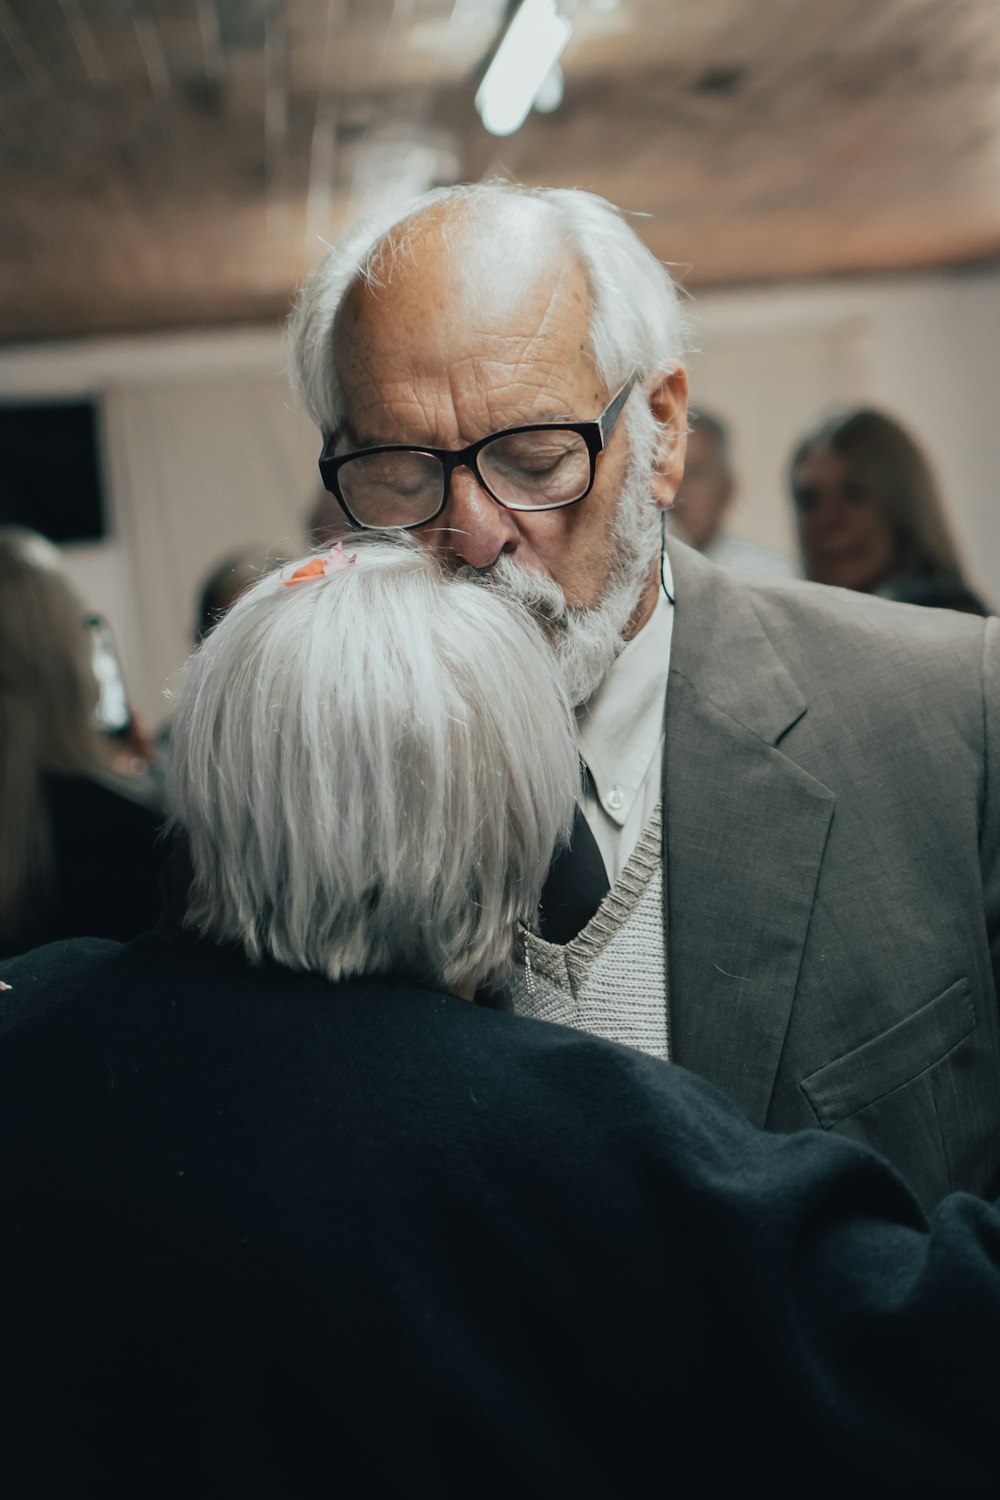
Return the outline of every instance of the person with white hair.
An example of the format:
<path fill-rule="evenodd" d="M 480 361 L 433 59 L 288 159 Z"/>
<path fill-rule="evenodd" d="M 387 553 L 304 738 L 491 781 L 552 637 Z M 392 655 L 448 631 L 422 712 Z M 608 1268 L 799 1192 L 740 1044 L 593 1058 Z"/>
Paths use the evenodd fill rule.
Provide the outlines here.
<path fill-rule="evenodd" d="M 233 624 L 214 630 L 190 665 L 173 732 L 185 748 L 169 776 L 170 801 L 189 848 L 194 877 L 185 897 L 184 926 L 214 941 L 237 943 L 250 959 L 340 978 L 395 972 L 469 996 L 509 971 L 517 928 L 532 920 L 553 847 L 568 828 L 578 766 L 567 736 L 568 713 L 555 670 L 528 617 L 461 581 L 442 577 L 414 545 L 370 544 L 347 554 L 340 548 L 250 590 L 232 609 Z"/>
<path fill-rule="evenodd" d="M 736 577 L 664 535 L 661 522 L 681 480 L 686 430 L 685 318 L 671 278 L 612 205 L 584 192 L 482 184 L 431 192 L 398 218 L 367 222 L 345 233 L 306 282 L 290 327 L 293 375 L 322 436 L 321 473 L 350 526 L 405 529 L 444 564 L 527 606 L 548 629 L 576 715 L 578 752 L 586 768 L 569 856 L 554 867 L 526 945 L 535 982 L 515 975 L 505 1000 L 518 1013 L 561 1021 L 681 1062 L 719 1086 L 761 1127 L 819 1126 L 872 1142 L 902 1170 L 928 1206 L 952 1188 L 987 1189 L 1000 1170 L 1000 805 L 988 770 L 1000 758 L 1000 625 L 918 613 L 790 580 Z"/>
<path fill-rule="evenodd" d="M 1000 1392 L 1000 1213 L 970 1197 L 950 1198 L 929 1224 L 899 1177 L 862 1146 L 814 1131 L 783 1138 L 754 1131 L 710 1085 L 637 1051 L 470 1002 L 471 992 L 504 976 L 572 807 L 579 773 L 570 715 L 551 652 L 525 611 L 446 571 L 415 545 L 374 536 L 260 580 L 210 634 L 189 667 L 179 705 L 171 776 L 192 875 L 174 923 L 124 946 L 91 940 L 57 943 L 0 966 L 0 1283 L 5 1289 L 0 1395 L 5 1496 L 306 1496 L 344 1488 L 367 1495 L 640 1497 L 669 1480 L 687 1493 L 743 1493 L 752 1474 L 823 1493 L 989 1493 L 996 1482 L 991 1425 L 982 1418 Z"/>

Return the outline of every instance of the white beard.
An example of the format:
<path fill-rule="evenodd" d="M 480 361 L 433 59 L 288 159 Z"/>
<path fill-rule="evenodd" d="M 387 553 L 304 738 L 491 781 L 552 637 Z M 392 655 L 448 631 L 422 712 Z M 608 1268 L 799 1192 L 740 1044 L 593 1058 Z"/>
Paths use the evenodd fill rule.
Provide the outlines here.
<path fill-rule="evenodd" d="M 565 689 L 574 708 L 588 701 L 626 644 L 625 633 L 647 588 L 661 541 L 661 512 L 651 498 L 652 457 L 646 457 L 650 444 L 641 440 L 634 443 L 611 534 L 612 566 L 597 603 L 592 607 L 569 606 L 564 590 L 548 576 L 520 567 L 509 555 L 501 555 L 493 565 L 481 570 L 464 566 L 459 573 L 483 583 L 501 596 L 522 605 L 543 625 L 555 651 Z"/>

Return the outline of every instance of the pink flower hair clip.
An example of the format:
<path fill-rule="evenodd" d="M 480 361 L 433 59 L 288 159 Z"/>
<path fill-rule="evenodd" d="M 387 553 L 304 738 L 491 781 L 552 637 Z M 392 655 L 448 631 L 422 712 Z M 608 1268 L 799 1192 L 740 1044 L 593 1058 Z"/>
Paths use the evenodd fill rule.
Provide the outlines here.
<path fill-rule="evenodd" d="M 334 573 L 356 563 L 357 555 L 344 552 L 343 543 L 338 541 L 325 556 L 315 556 L 298 568 L 287 578 L 282 578 L 282 585 L 286 587 L 312 579 Z"/>

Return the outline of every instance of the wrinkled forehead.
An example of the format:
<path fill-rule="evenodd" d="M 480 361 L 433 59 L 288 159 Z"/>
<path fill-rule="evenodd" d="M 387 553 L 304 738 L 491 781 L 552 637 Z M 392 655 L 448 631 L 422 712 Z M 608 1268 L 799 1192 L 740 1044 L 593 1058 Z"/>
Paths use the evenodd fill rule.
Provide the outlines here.
<path fill-rule="evenodd" d="M 480 362 L 485 370 L 575 357 L 590 361 L 591 292 L 584 268 L 546 205 L 514 201 L 501 214 L 442 206 L 426 211 L 386 242 L 373 257 L 370 278 L 358 277 L 347 293 L 334 326 L 334 356 L 342 382 L 349 385 L 376 365 L 391 365 L 401 373 L 431 378 L 457 365 Z"/>

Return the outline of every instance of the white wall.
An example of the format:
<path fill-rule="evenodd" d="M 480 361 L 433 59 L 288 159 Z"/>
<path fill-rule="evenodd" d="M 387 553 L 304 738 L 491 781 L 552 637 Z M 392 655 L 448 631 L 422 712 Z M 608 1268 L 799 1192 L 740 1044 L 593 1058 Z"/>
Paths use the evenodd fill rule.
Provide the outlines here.
<path fill-rule="evenodd" d="M 82 393 L 102 395 L 113 536 L 101 546 L 66 548 L 68 563 L 88 603 L 108 615 L 116 631 L 134 700 L 146 719 L 157 723 L 170 708 L 164 695 L 188 652 L 196 585 L 224 554 L 241 546 L 268 545 L 292 554 L 304 549 L 304 515 L 317 491 L 318 435 L 292 406 L 283 381 L 280 331 L 260 329 L 0 351 L 0 397 Z M 827 404 L 862 400 L 882 404 L 912 427 L 938 463 L 971 578 L 1000 606 L 1000 423 L 996 409 L 1000 387 L 1000 272 L 994 270 L 717 294 L 701 298 L 692 309 L 700 352 L 691 362 L 692 396 L 731 421 L 743 492 L 732 530 L 745 538 L 791 553 L 794 549 L 784 470 L 796 434 Z"/>

